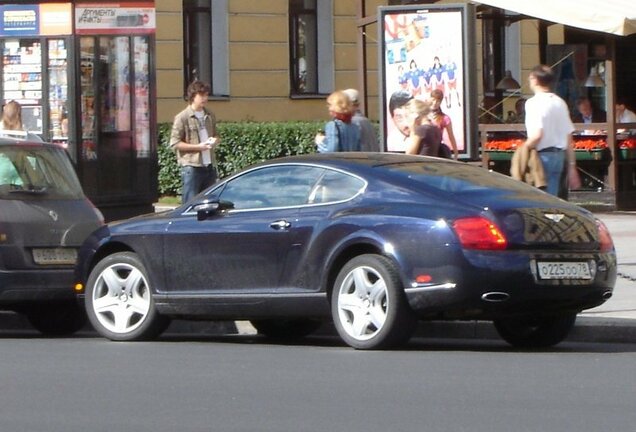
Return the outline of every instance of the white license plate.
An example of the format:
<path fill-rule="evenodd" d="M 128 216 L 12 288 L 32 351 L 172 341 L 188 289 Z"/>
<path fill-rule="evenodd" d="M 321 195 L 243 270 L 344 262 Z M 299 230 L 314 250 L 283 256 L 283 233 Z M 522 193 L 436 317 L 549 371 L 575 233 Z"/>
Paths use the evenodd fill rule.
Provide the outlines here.
<path fill-rule="evenodd" d="M 539 261 L 537 264 L 538 274 L 540 279 L 577 279 L 590 280 L 592 277 L 589 264 L 588 262 L 553 262 Z"/>
<path fill-rule="evenodd" d="M 77 260 L 77 250 L 72 248 L 34 248 L 32 252 L 35 263 L 41 265 L 74 265 Z"/>

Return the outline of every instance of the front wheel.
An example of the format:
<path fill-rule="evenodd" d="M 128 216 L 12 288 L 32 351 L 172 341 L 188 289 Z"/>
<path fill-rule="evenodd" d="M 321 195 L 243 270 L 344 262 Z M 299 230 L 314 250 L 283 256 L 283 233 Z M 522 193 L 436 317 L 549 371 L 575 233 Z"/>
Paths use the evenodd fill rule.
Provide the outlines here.
<path fill-rule="evenodd" d="M 157 313 L 155 307 L 151 288 L 148 282 L 146 269 L 136 254 L 129 252 L 122 252 L 109 255 L 97 264 L 91 272 L 87 282 L 85 304 L 88 317 L 97 332 L 108 339 L 120 341 L 143 340 L 154 338 L 164 331 L 169 323 L 169 319 Z"/>
<path fill-rule="evenodd" d="M 332 314 L 335 326 L 342 339 L 350 346 L 357 349 L 383 349 L 395 347 L 407 342 L 414 330 L 416 321 L 406 300 L 397 267 L 391 260 L 380 255 L 367 254 L 353 258 L 341 270 L 336 280 L 332 296 Z"/>
<path fill-rule="evenodd" d="M 565 314 L 567 315 L 554 316 L 511 318 L 502 319 L 494 321 L 495 328 L 501 337 L 512 346 L 523 348 L 538 348 L 554 346 L 565 339 L 574 325 L 576 318 L 576 314 Z"/>

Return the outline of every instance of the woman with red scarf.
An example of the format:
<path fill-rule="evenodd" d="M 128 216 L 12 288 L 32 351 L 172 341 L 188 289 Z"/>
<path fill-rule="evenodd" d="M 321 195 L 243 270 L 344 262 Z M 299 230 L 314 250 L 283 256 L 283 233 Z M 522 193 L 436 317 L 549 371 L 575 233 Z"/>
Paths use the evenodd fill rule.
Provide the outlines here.
<path fill-rule="evenodd" d="M 319 153 L 330 152 L 360 151 L 360 131 L 358 127 L 350 122 L 354 112 L 353 105 L 345 93 L 341 91 L 337 91 L 328 96 L 327 101 L 330 116 L 332 120 L 326 123 L 324 133 L 316 134 L 315 141 Z"/>

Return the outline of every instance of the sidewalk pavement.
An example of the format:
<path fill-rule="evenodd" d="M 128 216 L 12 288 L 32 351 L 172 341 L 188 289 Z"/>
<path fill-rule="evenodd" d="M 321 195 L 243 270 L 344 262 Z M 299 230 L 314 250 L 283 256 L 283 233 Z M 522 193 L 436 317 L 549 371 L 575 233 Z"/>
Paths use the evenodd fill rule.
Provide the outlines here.
<path fill-rule="evenodd" d="M 596 215 L 609 229 L 617 251 L 618 275 L 613 295 L 609 300 L 602 305 L 582 312 L 579 316 L 574 330 L 567 340 L 574 340 L 618 342 L 636 342 L 636 212 L 621 212 L 617 211 L 608 213 L 596 213 Z"/>
<path fill-rule="evenodd" d="M 611 343 L 636 343 L 636 246 L 636 212 L 611 212 L 595 214 L 607 226 L 612 236 L 617 251 L 618 269 L 618 276 L 612 298 L 600 306 L 582 312 L 578 317 L 574 328 L 568 337 L 567 341 Z M 486 339 L 500 339 L 491 322 L 471 321 L 450 322 L 437 321 L 420 323 L 415 337 L 438 338 Z M 257 333 L 248 321 L 210 323 L 195 321 L 176 321 L 168 328 L 167 333 L 189 333 L 213 335 L 237 333 L 243 335 L 251 335 Z M 26 330 L 29 326 L 24 318 L 15 314 L 0 312 L 0 330 Z M 335 331 L 331 325 L 325 325 L 321 332 L 331 333 Z"/>

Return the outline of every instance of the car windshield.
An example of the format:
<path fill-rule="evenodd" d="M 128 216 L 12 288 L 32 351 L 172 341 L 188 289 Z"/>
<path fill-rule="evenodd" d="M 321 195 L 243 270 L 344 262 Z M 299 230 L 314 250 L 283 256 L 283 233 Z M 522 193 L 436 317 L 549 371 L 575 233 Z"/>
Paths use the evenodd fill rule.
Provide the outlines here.
<path fill-rule="evenodd" d="M 420 162 L 418 163 L 401 163 L 384 165 L 383 167 L 395 172 L 398 172 L 410 180 L 424 185 L 428 189 L 435 189 L 456 194 L 488 192 L 498 189 L 508 191 L 528 192 L 528 185 L 515 180 L 510 177 L 491 172 L 483 168 L 462 164 L 442 162 Z"/>
<path fill-rule="evenodd" d="M 17 145 L 0 145 L 0 199 L 28 200 L 57 199 L 77 199 L 83 196 L 81 187 L 71 164 L 63 149 L 51 146 Z"/>

